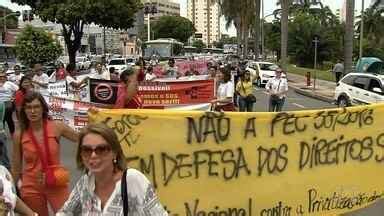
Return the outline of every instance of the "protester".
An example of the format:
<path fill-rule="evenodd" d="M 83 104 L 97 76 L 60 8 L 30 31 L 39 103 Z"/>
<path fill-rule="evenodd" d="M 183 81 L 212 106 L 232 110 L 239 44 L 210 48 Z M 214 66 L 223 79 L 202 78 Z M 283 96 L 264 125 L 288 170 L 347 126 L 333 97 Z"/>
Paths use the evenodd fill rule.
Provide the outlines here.
<path fill-rule="evenodd" d="M 95 69 L 95 71 L 91 74 L 90 78 L 94 79 L 109 80 L 111 79 L 111 75 L 109 70 L 108 72 L 105 68 L 104 69 L 101 63 L 97 63 Z"/>
<path fill-rule="evenodd" d="M 58 142 L 62 136 L 73 142 L 77 142 L 78 134 L 71 128 L 61 121 L 53 121 L 48 118 L 49 107 L 40 93 L 34 91 L 26 93 L 20 112 L 20 130 L 15 134 L 12 165 L 12 173 L 16 183 L 19 179 L 21 182 L 20 192 L 22 200 L 30 207 L 41 216 L 48 216 L 48 209 L 47 205 L 49 204 L 53 212 L 57 212 L 63 205 L 69 194 L 68 186 L 69 180 L 69 172 L 61 165 L 60 158 L 60 146 Z"/>
<path fill-rule="evenodd" d="M 15 131 L 15 127 L 14 122 L 12 117 L 14 109 L 14 99 L 15 93 L 18 89 L 18 86 L 12 82 L 8 81 L 7 78 L 6 74 L 4 72 L 0 72 L 0 103 L 4 103 L 5 107 L 4 120 L 2 125 L 4 126 L 5 122 L 7 123 L 9 131 L 12 136 Z M 1 127 L 0 129 L 4 129 L 4 127 Z"/>
<path fill-rule="evenodd" d="M 65 79 L 66 75 L 66 71 L 63 63 L 59 63 L 59 65 L 56 71 L 56 80 L 61 80 Z"/>
<path fill-rule="evenodd" d="M 234 105 L 233 103 L 234 89 L 234 85 L 232 81 L 231 80 L 231 73 L 228 71 L 220 71 L 218 74 L 218 79 L 219 85 L 217 91 L 217 99 L 211 101 L 212 106 L 213 110 L 218 111 L 235 111 Z"/>
<path fill-rule="evenodd" d="M 119 75 L 115 68 L 114 67 L 110 67 L 109 70 L 111 80 L 115 81 L 119 81 L 120 80 Z"/>
<path fill-rule="evenodd" d="M 336 63 L 333 69 L 333 73 L 335 74 L 336 83 L 340 82 L 339 81 L 343 76 L 344 70 L 344 66 L 342 62 L 342 60 L 338 59 L 337 64 Z"/>
<path fill-rule="evenodd" d="M 2 215 L 13 216 L 15 212 L 21 215 L 34 216 L 38 215 L 31 209 L 17 196 L 14 181 L 13 183 L 12 177 L 8 169 L 7 169 L 3 166 L 0 165 L 0 183 L 2 191 L 1 190 L 0 197 L 0 202 L 1 210 L 0 215 Z M 1 214 L 4 213 L 6 214 Z"/>
<path fill-rule="evenodd" d="M 153 72 L 153 68 L 152 66 L 148 66 L 145 76 L 145 80 L 148 81 L 152 81 L 157 78 L 155 74 Z"/>
<path fill-rule="evenodd" d="M 9 76 L 8 79 L 10 81 L 17 85 L 19 85 L 19 83 L 21 79 L 24 75 L 25 74 L 21 73 L 21 70 L 19 65 L 15 65 L 14 68 L 14 73 Z"/>
<path fill-rule="evenodd" d="M 32 80 L 30 76 L 25 76 L 20 80 L 19 89 L 16 91 L 15 96 L 15 103 L 17 114 L 21 113 L 20 112 L 21 106 L 24 100 L 25 94 L 30 91 L 32 91 L 34 87 L 32 83 Z"/>
<path fill-rule="evenodd" d="M 270 96 L 269 97 L 269 112 L 279 112 L 281 111 L 285 101 L 286 95 L 288 91 L 288 86 L 287 79 L 281 76 L 283 72 L 280 68 L 275 71 L 275 77 L 269 80 L 266 85 L 265 87 L 267 90 Z"/>
<path fill-rule="evenodd" d="M 129 108 L 133 109 L 140 108 L 142 107 L 142 103 L 141 98 L 137 96 L 137 91 L 138 83 L 137 79 L 138 73 L 139 71 L 131 69 L 127 69 L 120 74 L 120 82 L 118 86 L 117 97 L 116 104 L 115 102 L 114 108 Z"/>
<path fill-rule="evenodd" d="M 33 71 L 34 75 L 32 81 L 34 85 L 36 91 L 37 91 L 44 95 L 48 95 L 49 94 L 48 89 L 49 78 L 47 74 L 43 73 L 42 69 L 42 65 L 40 63 L 36 63 L 33 68 Z"/>
<path fill-rule="evenodd" d="M 209 67 L 209 71 L 208 69 L 209 74 L 209 78 L 214 79 L 216 78 L 217 72 L 217 68 L 214 66 Z"/>
<path fill-rule="evenodd" d="M 85 87 L 86 82 L 89 80 L 89 77 L 86 77 L 82 80 L 77 80 L 76 76 L 76 69 L 74 65 L 70 64 L 68 64 L 66 68 L 67 71 L 66 82 L 69 94 L 73 94 L 75 98 L 79 99 L 80 97 L 80 92 L 81 88 Z"/>
<path fill-rule="evenodd" d="M 146 65 L 145 61 L 143 57 L 139 57 L 139 58 L 136 62 L 136 64 L 135 62 L 136 68 L 134 69 L 139 70 L 138 73 L 137 79 L 139 83 L 140 82 L 144 81 L 145 77 L 145 69 Z"/>
<path fill-rule="evenodd" d="M 172 58 L 171 57 L 168 61 L 168 65 L 165 70 L 164 75 L 168 78 L 179 78 L 181 75 L 179 71 L 178 72 L 178 68 L 179 67 L 175 66 L 175 60 Z"/>
<path fill-rule="evenodd" d="M 242 112 L 252 112 L 253 110 L 253 105 L 256 101 L 256 99 L 254 95 L 253 94 L 253 84 L 251 80 L 250 73 L 249 71 L 246 71 L 236 84 L 236 91 L 238 95 L 239 107 L 239 111 Z"/>
<path fill-rule="evenodd" d="M 78 181 L 69 198 L 57 215 L 59 216 L 76 215 L 123 215 L 124 210 L 123 203 L 128 204 L 128 215 L 145 216 L 143 215 L 164 216 L 168 215 L 161 204 L 157 196 L 153 187 L 147 178 L 140 172 L 132 168 L 126 168 L 126 161 L 117 136 L 113 130 L 103 124 L 90 124 L 80 133 L 79 142 L 76 157 L 76 161 L 79 169 L 84 172 L 83 176 Z M 127 196 L 127 200 L 122 200 L 122 193 Z M 126 190 L 121 191 L 122 184 L 126 185 Z"/>

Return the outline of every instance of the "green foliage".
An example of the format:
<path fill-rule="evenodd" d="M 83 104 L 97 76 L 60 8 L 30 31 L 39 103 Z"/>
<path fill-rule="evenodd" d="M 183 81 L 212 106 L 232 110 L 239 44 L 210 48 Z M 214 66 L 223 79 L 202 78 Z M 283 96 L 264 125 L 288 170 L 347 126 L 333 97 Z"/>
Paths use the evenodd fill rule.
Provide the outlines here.
<path fill-rule="evenodd" d="M 69 56 L 70 63 L 74 65 L 76 53 L 81 48 L 81 39 L 83 35 L 83 31 L 84 25 L 92 23 L 109 28 L 118 29 L 127 29 L 133 26 L 136 12 L 143 7 L 139 0 L 91 0 L 68 0 L 64 1 L 52 0 L 12 0 L 12 2 L 22 5 L 29 5 L 38 16 L 44 21 L 51 21 L 61 24 L 63 28 L 63 33 Z"/>
<path fill-rule="evenodd" d="M 207 47 L 205 43 L 201 40 L 194 40 L 193 44 L 191 45 L 197 48 L 199 53 L 200 52 L 201 52 L 203 48 L 206 48 Z"/>
<path fill-rule="evenodd" d="M 7 29 L 14 29 L 18 27 L 18 17 L 14 15 L 8 15 L 6 19 L 6 25 Z M 11 10 L 10 9 L 3 6 L 0 6 L 0 30 L 3 31 L 4 23 L 3 19 L 4 15 L 4 9 L 6 13 L 5 14 L 7 15 L 15 12 Z"/>
<path fill-rule="evenodd" d="M 56 41 L 51 37 L 44 30 L 30 26 L 26 26 L 17 38 L 15 47 L 17 58 L 25 65 L 31 65 L 35 63 L 42 63 L 54 61 L 61 55 L 63 50 L 58 41 Z"/>
<path fill-rule="evenodd" d="M 178 16 L 163 16 L 159 18 L 159 20 L 153 25 L 153 29 L 155 37 L 156 38 L 173 38 L 184 43 L 187 42 L 190 37 L 194 34 L 196 30 L 194 27 L 192 22 L 186 18 Z"/>

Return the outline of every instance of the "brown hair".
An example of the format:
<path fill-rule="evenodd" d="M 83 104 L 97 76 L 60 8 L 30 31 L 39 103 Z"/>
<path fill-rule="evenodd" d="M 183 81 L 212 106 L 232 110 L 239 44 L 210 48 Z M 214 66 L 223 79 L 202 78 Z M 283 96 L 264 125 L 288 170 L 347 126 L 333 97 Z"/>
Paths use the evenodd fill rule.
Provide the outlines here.
<path fill-rule="evenodd" d="M 29 125 L 29 120 L 26 115 L 25 110 L 26 103 L 30 103 L 34 100 L 36 99 L 40 102 L 43 109 L 43 116 L 42 114 L 43 120 L 49 119 L 48 118 L 49 108 L 45 100 L 42 95 L 38 92 L 34 91 L 30 91 L 25 94 L 24 100 L 21 106 L 20 115 L 20 125 L 22 130 L 24 130 L 28 129 Z"/>
<path fill-rule="evenodd" d="M 126 167 L 126 160 L 116 134 L 113 130 L 104 124 L 102 123 L 98 123 L 96 124 L 90 124 L 84 128 L 82 130 L 79 135 L 79 140 L 77 149 L 76 158 L 77 165 L 80 170 L 86 170 L 86 168 L 83 162 L 82 158 L 80 154 L 80 149 L 82 145 L 84 137 L 89 134 L 95 134 L 99 135 L 108 142 L 112 150 L 116 155 L 117 164 L 116 162 L 115 167 L 116 168 L 120 170 L 124 170 Z"/>

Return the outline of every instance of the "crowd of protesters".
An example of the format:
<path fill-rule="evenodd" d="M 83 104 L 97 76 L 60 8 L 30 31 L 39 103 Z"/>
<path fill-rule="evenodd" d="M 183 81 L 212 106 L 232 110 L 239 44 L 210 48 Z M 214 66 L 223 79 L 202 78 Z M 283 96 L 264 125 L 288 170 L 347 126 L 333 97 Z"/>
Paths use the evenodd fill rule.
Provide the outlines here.
<path fill-rule="evenodd" d="M 119 194 L 131 193 L 127 197 L 138 197 L 134 205 L 129 207 L 129 211 L 134 215 L 145 215 L 144 211 L 153 215 L 167 215 L 154 191 L 147 197 L 146 191 L 154 189 L 143 174 L 134 169 L 127 169 L 122 151 L 115 133 L 103 124 L 89 124 L 80 134 L 62 122 L 54 121 L 49 118 L 49 108 L 43 96 L 48 94 L 49 76 L 44 72 L 41 63 L 35 63 L 32 68 L 32 72 L 22 73 L 19 66 L 14 66 L 14 72 L 8 76 L 4 71 L 0 73 L 0 184 L 3 192 L 0 205 L 7 206 L 9 212 L 17 212 L 23 215 L 40 215 L 47 216 L 50 209 L 58 215 L 125 215 L 124 201 Z M 152 65 L 139 58 L 136 65 L 118 73 L 113 67 L 108 68 L 99 63 L 95 65 L 95 69 L 82 79 L 78 78 L 75 65 L 60 65 L 56 71 L 56 79 L 65 81 L 69 92 L 77 94 L 87 83 L 91 79 L 114 80 L 117 86 L 117 100 L 110 108 L 128 108 L 133 109 L 142 108 L 142 102 L 137 93 L 139 81 L 152 82 L 158 78 Z M 256 103 L 255 90 L 250 72 L 246 70 L 244 64 L 231 65 L 220 62 L 210 62 L 207 66 L 206 78 L 215 80 L 216 98 L 211 101 L 211 110 L 216 111 L 229 111 L 252 112 Z M 70 193 L 69 185 L 70 173 L 61 163 L 60 141 L 61 136 L 66 138 L 77 145 L 76 161 L 79 169 L 83 171 L 83 175 Z M 281 77 L 283 70 L 277 69 L 275 77 L 266 84 L 266 89 L 270 95 L 269 100 L 269 111 L 281 111 L 285 100 L 288 87 L 286 78 Z M 170 59 L 160 78 L 178 79 L 182 76 L 190 76 L 201 75 L 194 69 L 182 74 L 176 65 L 174 59 Z M 8 147 L 11 139 L 13 144 L 11 162 L 8 156 Z M 98 108 L 91 108 L 89 112 L 97 112 Z M 6 135 L 5 125 L 8 126 L 9 136 Z M 127 191 L 121 193 L 122 188 Z"/>

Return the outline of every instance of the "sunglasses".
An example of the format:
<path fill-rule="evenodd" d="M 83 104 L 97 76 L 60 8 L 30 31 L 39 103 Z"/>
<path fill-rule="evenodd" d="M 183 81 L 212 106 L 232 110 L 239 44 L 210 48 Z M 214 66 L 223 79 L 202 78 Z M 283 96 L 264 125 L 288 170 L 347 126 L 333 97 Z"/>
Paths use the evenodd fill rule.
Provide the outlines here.
<path fill-rule="evenodd" d="M 85 158 L 87 158 L 91 157 L 92 153 L 94 153 L 98 156 L 104 156 L 111 151 L 111 147 L 108 145 L 100 145 L 95 148 L 90 147 L 86 146 L 81 146 L 80 149 L 80 155 Z"/>

